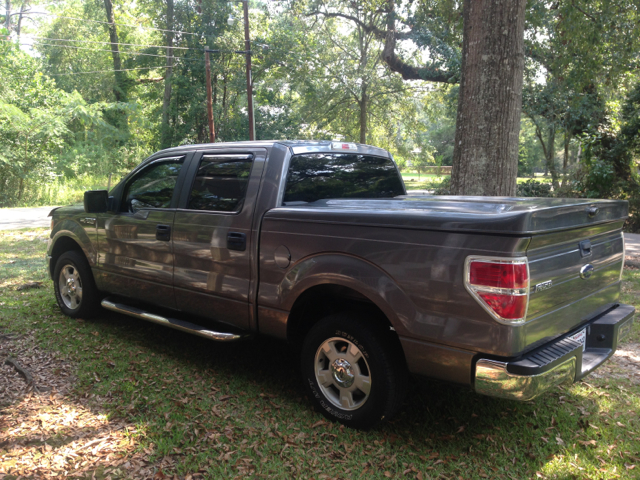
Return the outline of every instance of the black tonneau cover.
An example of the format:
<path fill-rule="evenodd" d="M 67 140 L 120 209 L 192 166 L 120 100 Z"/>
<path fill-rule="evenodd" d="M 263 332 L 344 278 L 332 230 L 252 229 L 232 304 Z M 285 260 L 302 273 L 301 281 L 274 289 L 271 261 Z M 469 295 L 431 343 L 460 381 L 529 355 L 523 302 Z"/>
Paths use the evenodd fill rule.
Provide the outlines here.
<path fill-rule="evenodd" d="M 518 235 L 534 235 L 617 221 L 624 221 L 629 213 L 627 201 L 562 198 L 525 198 L 457 196 L 415 196 L 411 195 L 387 199 L 330 199 L 304 204 L 279 207 L 267 213 L 268 217 L 302 221 L 327 222 L 334 224 L 367 225 L 379 227 L 403 228 Z"/>

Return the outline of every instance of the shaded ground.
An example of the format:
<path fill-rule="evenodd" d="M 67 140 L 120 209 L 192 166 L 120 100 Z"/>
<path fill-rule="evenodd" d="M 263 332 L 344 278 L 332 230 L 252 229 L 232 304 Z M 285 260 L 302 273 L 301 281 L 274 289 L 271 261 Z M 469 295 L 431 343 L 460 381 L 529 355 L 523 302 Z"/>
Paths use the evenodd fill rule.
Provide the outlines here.
<path fill-rule="evenodd" d="M 1 410 L 0 427 L 4 437 L 0 440 L 0 478 L 16 478 L 23 475 L 32 478 L 58 478 L 62 476 L 70 476 L 74 478 L 98 478 L 132 476 L 149 479 L 157 469 L 147 467 L 145 451 L 135 453 L 136 442 L 131 439 L 136 430 L 136 426 L 121 420 L 109 420 L 106 415 L 90 407 L 91 400 L 88 396 L 83 400 L 75 398 L 70 394 L 75 386 L 74 366 L 38 348 L 33 337 L 0 335 L 0 406 Z M 5 476 L 9 471 L 13 475 Z"/>

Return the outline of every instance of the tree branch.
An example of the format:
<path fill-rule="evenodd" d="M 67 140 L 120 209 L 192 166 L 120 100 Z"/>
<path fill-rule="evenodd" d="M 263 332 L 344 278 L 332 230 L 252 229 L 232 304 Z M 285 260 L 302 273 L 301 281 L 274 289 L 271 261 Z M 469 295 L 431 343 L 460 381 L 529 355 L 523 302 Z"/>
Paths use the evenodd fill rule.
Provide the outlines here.
<path fill-rule="evenodd" d="M 375 34 L 377 38 L 381 40 L 385 38 L 386 32 L 373 25 L 368 25 L 358 18 L 354 16 L 337 12 L 333 13 L 324 12 L 319 10 L 315 10 L 307 13 L 306 16 L 316 16 L 321 15 L 328 18 L 340 18 L 348 20 L 356 24 L 362 28 L 366 32 Z"/>
<path fill-rule="evenodd" d="M 590 14 L 586 12 L 576 5 L 575 1 L 571 1 L 571 5 L 589 19 L 595 23 L 597 23 L 597 19 L 595 17 Z"/>

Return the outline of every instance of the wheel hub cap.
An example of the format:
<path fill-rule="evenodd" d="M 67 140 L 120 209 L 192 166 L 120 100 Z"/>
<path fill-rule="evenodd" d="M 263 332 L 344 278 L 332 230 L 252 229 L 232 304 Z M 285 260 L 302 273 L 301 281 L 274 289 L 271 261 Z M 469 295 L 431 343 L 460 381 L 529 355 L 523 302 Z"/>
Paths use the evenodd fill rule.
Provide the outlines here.
<path fill-rule="evenodd" d="M 353 369 L 351 365 L 347 360 L 343 359 L 336 359 L 331 365 L 331 372 L 336 383 L 340 386 L 344 388 L 348 388 L 352 386 L 354 382 L 355 376 Z"/>
<path fill-rule="evenodd" d="M 320 392 L 327 401 L 344 411 L 354 411 L 361 407 L 367 402 L 371 389 L 371 375 L 369 366 L 366 358 L 358 345 L 342 337 L 331 337 L 321 343 L 315 355 L 314 364 L 315 376 Z"/>
<path fill-rule="evenodd" d="M 68 292 L 70 296 L 75 296 L 76 294 L 76 284 L 74 279 L 72 278 L 68 278 L 66 282 L 68 290 Z"/>

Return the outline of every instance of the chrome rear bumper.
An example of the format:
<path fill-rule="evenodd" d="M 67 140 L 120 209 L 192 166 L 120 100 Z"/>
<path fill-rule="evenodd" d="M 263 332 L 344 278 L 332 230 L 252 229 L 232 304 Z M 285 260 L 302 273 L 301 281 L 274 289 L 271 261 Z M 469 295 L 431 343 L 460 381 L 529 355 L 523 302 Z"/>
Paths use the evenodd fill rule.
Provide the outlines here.
<path fill-rule="evenodd" d="M 569 337 L 576 332 L 571 332 L 564 337 L 541 347 L 521 358 L 506 360 L 481 358 L 476 363 L 474 387 L 477 393 L 486 395 L 523 401 L 531 400 L 552 387 L 564 383 L 571 383 L 584 377 L 612 356 L 617 348 L 618 342 L 630 332 L 635 311 L 634 307 L 627 305 L 619 305 L 582 326 L 576 331 L 587 330 L 585 346 Z"/>

